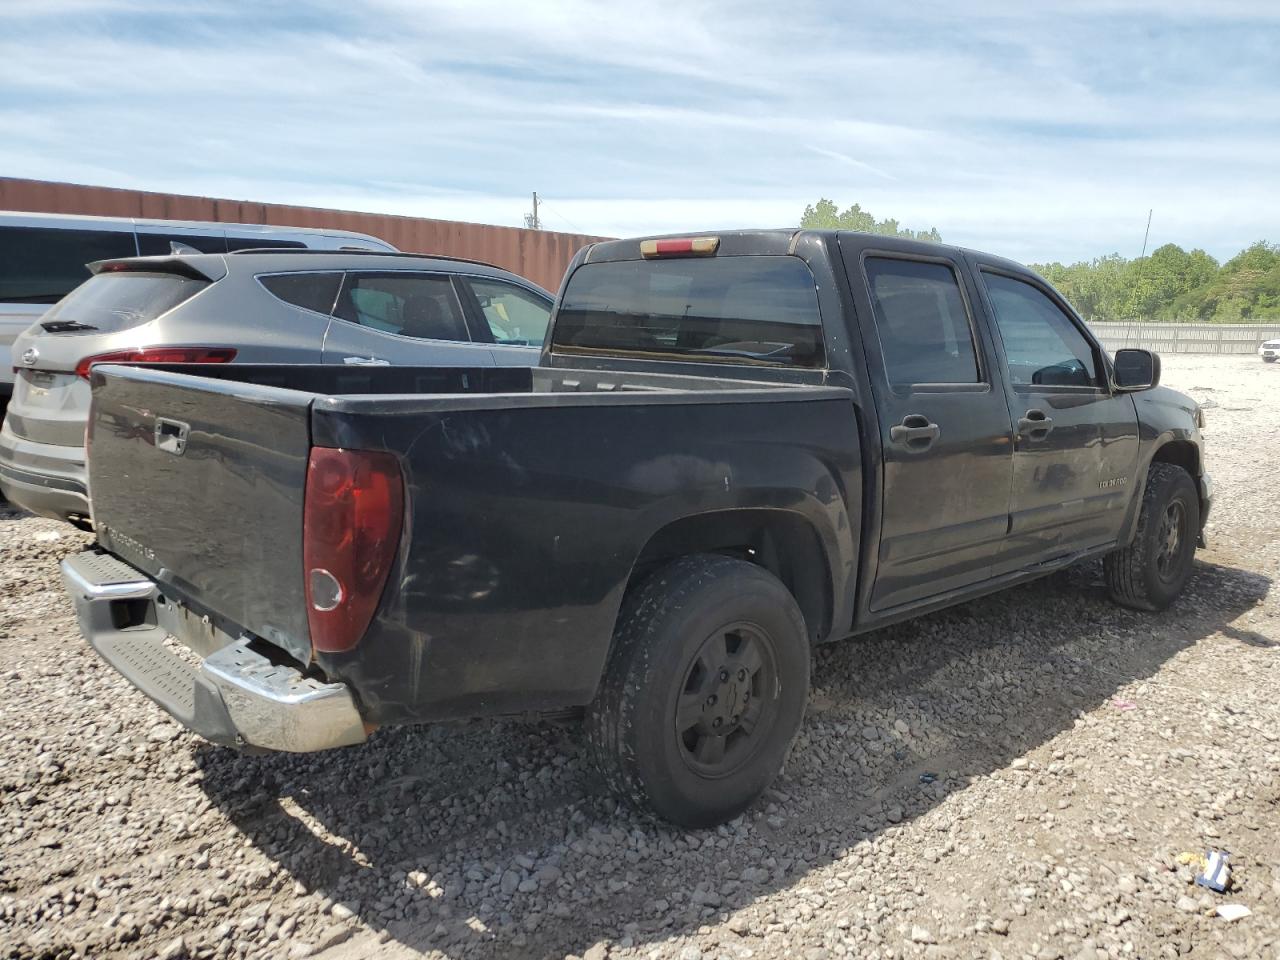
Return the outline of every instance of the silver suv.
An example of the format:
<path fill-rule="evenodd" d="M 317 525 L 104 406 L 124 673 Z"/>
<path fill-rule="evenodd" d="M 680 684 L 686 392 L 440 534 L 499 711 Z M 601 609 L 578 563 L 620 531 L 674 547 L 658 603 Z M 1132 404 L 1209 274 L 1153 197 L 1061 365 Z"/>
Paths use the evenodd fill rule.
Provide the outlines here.
<path fill-rule="evenodd" d="M 222 253 L 251 248 L 371 249 L 395 252 L 395 247 L 374 237 L 348 231 L 233 223 L 156 220 L 0 211 L 0 420 L 12 391 L 14 359 L 9 356 L 12 342 L 59 299 L 90 277 L 85 264 L 104 259 L 185 252 Z"/>
<path fill-rule="evenodd" d="M 90 398 L 88 371 L 94 362 L 390 364 L 420 366 L 511 366 L 537 363 L 553 302 L 548 292 L 502 269 L 481 263 L 418 255 L 315 251 L 245 251 L 227 255 L 186 255 L 108 260 L 91 265 L 92 277 L 70 293 L 13 343 L 17 369 L 13 396 L 0 435 L 0 489 L 13 503 L 42 515 L 87 525 L 90 511 L 85 466 L 84 433 Z"/>

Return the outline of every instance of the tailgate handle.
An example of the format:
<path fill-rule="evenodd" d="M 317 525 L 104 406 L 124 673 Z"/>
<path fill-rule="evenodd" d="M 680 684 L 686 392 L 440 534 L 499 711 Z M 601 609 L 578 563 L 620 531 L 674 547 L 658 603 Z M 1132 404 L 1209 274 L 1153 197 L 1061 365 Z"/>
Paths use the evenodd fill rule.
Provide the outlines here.
<path fill-rule="evenodd" d="M 161 417 L 156 418 L 154 434 L 156 448 L 180 457 L 185 452 L 189 431 L 189 424 L 175 420 Z"/>

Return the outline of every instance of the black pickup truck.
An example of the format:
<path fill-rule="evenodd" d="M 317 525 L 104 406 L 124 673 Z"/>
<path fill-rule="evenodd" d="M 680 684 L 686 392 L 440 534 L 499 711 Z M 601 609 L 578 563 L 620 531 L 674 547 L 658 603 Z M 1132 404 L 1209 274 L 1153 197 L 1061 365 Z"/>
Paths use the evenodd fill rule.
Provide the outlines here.
<path fill-rule="evenodd" d="M 684 825 L 715 824 L 747 808 L 778 772 L 805 711 L 812 645 L 847 637 L 1101 556 L 1114 599 L 1145 610 L 1167 607 L 1187 580 L 1211 499 L 1195 402 L 1158 384 L 1159 358 L 1138 349 L 1107 355 L 1062 297 L 1024 266 L 974 251 L 853 233 L 779 230 L 596 243 L 580 251 L 568 269 L 538 368 L 94 367 L 89 474 L 99 547 L 63 563 L 85 636 L 108 661 L 187 726 L 220 745 L 302 751 L 361 743 L 375 727 L 490 715 L 585 715 L 588 745 L 605 779 L 620 795 Z"/>

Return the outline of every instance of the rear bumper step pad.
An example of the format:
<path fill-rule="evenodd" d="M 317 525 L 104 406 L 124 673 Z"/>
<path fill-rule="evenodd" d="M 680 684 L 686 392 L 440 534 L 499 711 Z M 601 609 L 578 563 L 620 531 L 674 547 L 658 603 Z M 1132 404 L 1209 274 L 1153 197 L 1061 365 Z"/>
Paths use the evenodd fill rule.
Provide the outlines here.
<path fill-rule="evenodd" d="M 293 752 L 308 752 L 359 743 L 366 739 L 365 728 L 348 687 L 307 677 L 297 667 L 279 664 L 253 649 L 248 638 L 240 639 L 202 658 L 156 623 L 154 606 L 160 590 L 153 580 L 112 555 L 92 549 L 62 561 L 63 582 L 75 606 L 82 633 L 101 656 L 135 686 L 188 728 L 216 744 Z"/>

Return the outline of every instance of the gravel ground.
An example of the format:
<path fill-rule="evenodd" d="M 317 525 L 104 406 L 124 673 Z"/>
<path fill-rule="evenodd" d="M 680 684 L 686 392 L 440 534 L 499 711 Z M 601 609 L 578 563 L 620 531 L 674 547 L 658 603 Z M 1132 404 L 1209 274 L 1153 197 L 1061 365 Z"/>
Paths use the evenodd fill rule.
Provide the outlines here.
<path fill-rule="evenodd" d="M 334 960 L 428 956 L 638 958 L 1185 957 L 1280 957 L 1280 613 L 1271 582 L 1280 570 L 1276 504 L 1280 478 L 1280 368 L 1249 358 L 1182 358 L 1166 359 L 1165 380 L 1207 403 L 1209 457 L 1219 496 L 1194 578 L 1182 600 L 1163 615 L 1137 615 L 1107 602 L 1096 563 L 817 653 L 810 710 L 785 774 L 758 808 L 722 829 L 689 834 L 618 808 L 595 784 L 576 729 L 549 724 L 479 723 L 380 732 L 363 748 L 303 757 L 247 757 L 211 747 L 182 731 L 87 650 L 58 584 L 56 561 L 88 541 L 72 528 L 0 510 L 0 945 L 5 957 L 322 957 Z M 1225 895 L 1199 888 L 1179 856 L 1229 849 L 1233 883 Z M 1253 915 L 1232 922 L 1214 913 L 1221 904 L 1243 904 Z"/>

